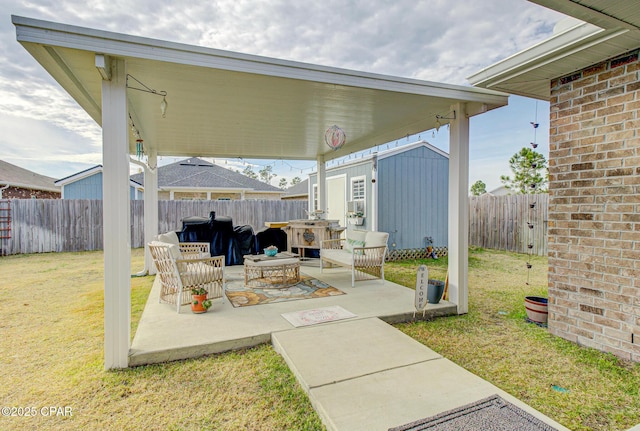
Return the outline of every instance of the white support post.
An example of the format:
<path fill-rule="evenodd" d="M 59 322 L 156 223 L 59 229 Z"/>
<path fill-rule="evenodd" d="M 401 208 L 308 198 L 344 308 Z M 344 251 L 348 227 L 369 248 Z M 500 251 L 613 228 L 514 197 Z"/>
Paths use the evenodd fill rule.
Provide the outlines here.
<path fill-rule="evenodd" d="M 320 208 L 315 208 L 315 210 L 323 210 L 326 216 L 327 208 L 327 204 L 326 169 L 325 160 L 323 155 L 317 155 L 317 168 L 318 176 L 317 174 L 318 207 Z"/>
<path fill-rule="evenodd" d="M 104 296 L 104 311 L 105 369 L 127 368 L 130 343 L 130 274 L 131 270 L 129 170 L 128 129 L 126 86 L 126 62 L 120 59 L 111 59 L 111 80 L 102 80 L 103 177 Z"/>
<path fill-rule="evenodd" d="M 468 206 L 469 158 L 469 121 L 466 110 L 466 103 L 456 103 L 451 108 L 455 115 L 450 124 L 449 178 L 448 229 L 448 276 L 449 283 L 448 288 L 450 301 L 456 304 L 458 314 L 464 314 L 468 312 L 468 225 L 469 221 Z"/>
<path fill-rule="evenodd" d="M 156 274 L 156 269 L 147 244 L 157 238 L 159 226 L 158 217 L 158 186 L 157 153 L 155 149 L 149 149 L 147 165 L 153 169 L 144 168 L 144 184 L 145 188 L 144 197 L 144 226 L 145 248 L 145 267 L 148 271 L 150 275 Z"/>

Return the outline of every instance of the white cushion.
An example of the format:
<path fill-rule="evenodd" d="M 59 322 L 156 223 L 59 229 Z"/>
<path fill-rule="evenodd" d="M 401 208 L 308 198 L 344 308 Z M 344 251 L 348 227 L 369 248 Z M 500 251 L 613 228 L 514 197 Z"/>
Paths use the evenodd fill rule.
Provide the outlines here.
<path fill-rule="evenodd" d="M 367 247 L 373 247 L 386 246 L 388 240 L 389 234 L 385 232 L 376 232 L 370 231 L 367 232 L 365 242 Z"/>
<path fill-rule="evenodd" d="M 178 245 L 175 244 L 165 243 L 168 247 L 169 251 L 171 255 L 174 260 L 180 259 L 182 258 L 182 254 Z"/>
<path fill-rule="evenodd" d="M 176 232 L 173 231 L 162 234 L 158 234 L 158 241 L 166 243 L 173 244 L 177 246 L 179 245 L 179 239 L 176 233 Z"/>

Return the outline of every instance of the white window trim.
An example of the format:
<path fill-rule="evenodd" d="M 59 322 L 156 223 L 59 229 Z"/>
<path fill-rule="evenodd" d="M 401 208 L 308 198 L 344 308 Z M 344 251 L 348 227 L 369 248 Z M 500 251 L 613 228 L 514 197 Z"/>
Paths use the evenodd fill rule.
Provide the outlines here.
<path fill-rule="evenodd" d="M 366 176 L 362 175 L 364 176 L 359 176 L 350 178 L 350 188 L 349 192 L 351 201 L 356 201 L 363 202 L 363 212 L 367 213 L 366 212 L 366 195 L 367 191 L 366 186 L 367 182 L 366 180 Z M 354 183 L 362 181 L 363 189 L 363 198 L 354 198 Z"/>

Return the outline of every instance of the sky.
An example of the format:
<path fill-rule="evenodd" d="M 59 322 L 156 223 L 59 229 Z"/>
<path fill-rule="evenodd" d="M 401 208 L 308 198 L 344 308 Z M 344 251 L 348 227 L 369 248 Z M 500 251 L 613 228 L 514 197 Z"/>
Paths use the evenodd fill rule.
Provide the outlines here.
<path fill-rule="evenodd" d="M 466 77 L 494 63 L 547 38 L 563 15 L 523 0 L 422 0 L 217 0 L 185 2 L 173 0 L 94 0 L 90 2 L 73 0 L 0 0 L 0 159 L 49 177 L 62 178 L 101 163 L 101 129 L 27 52 L 17 41 L 11 14 L 68 24 L 276 58 L 452 84 L 467 85 Z M 508 159 L 535 139 L 539 152 L 548 157 L 549 103 L 511 95 L 508 106 L 472 118 L 470 128 L 470 185 L 481 179 L 489 191 L 500 186 L 500 175 L 510 175 Z M 316 169 L 315 161 L 215 160 L 220 164 L 242 170 L 248 162 L 256 172 L 269 164 L 278 176 L 271 183 L 276 186 L 280 178 L 305 177 Z M 448 152 L 448 131 L 446 127 L 379 144 L 379 150 L 407 144 L 421 138 Z M 160 158 L 160 164 L 175 162 L 176 158 Z M 538 122 L 540 126 L 535 132 L 530 122 Z"/>

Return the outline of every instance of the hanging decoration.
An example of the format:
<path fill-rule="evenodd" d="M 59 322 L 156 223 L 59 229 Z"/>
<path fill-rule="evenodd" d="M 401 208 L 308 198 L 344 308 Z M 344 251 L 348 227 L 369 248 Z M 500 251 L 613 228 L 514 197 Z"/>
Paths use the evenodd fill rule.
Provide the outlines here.
<path fill-rule="evenodd" d="M 527 271 L 527 278 L 526 285 L 530 285 L 530 272 L 532 265 L 530 262 L 533 252 L 535 232 L 534 233 L 535 222 L 534 224 L 536 202 L 535 201 L 529 204 L 530 211 L 529 220 L 527 223 L 528 229 L 528 239 L 527 244 L 529 259 L 526 263 Z M 536 100 L 535 111 L 535 121 L 530 122 L 530 124 L 533 128 L 533 140 L 530 144 L 534 150 L 538 147 L 536 133 L 539 126 L 537 119 L 537 102 Z M 537 163 L 533 162 L 531 165 L 531 169 L 535 171 L 537 167 Z M 535 189 L 537 185 L 535 183 L 531 183 L 529 188 Z"/>
<path fill-rule="evenodd" d="M 329 147 L 335 151 L 339 150 L 346 142 L 346 135 L 344 131 L 336 125 L 332 125 L 334 126 L 329 127 L 325 133 L 325 142 Z"/>
<path fill-rule="evenodd" d="M 137 139 L 136 142 L 136 155 L 139 161 L 143 156 L 144 154 L 143 140 L 141 139 Z"/>

